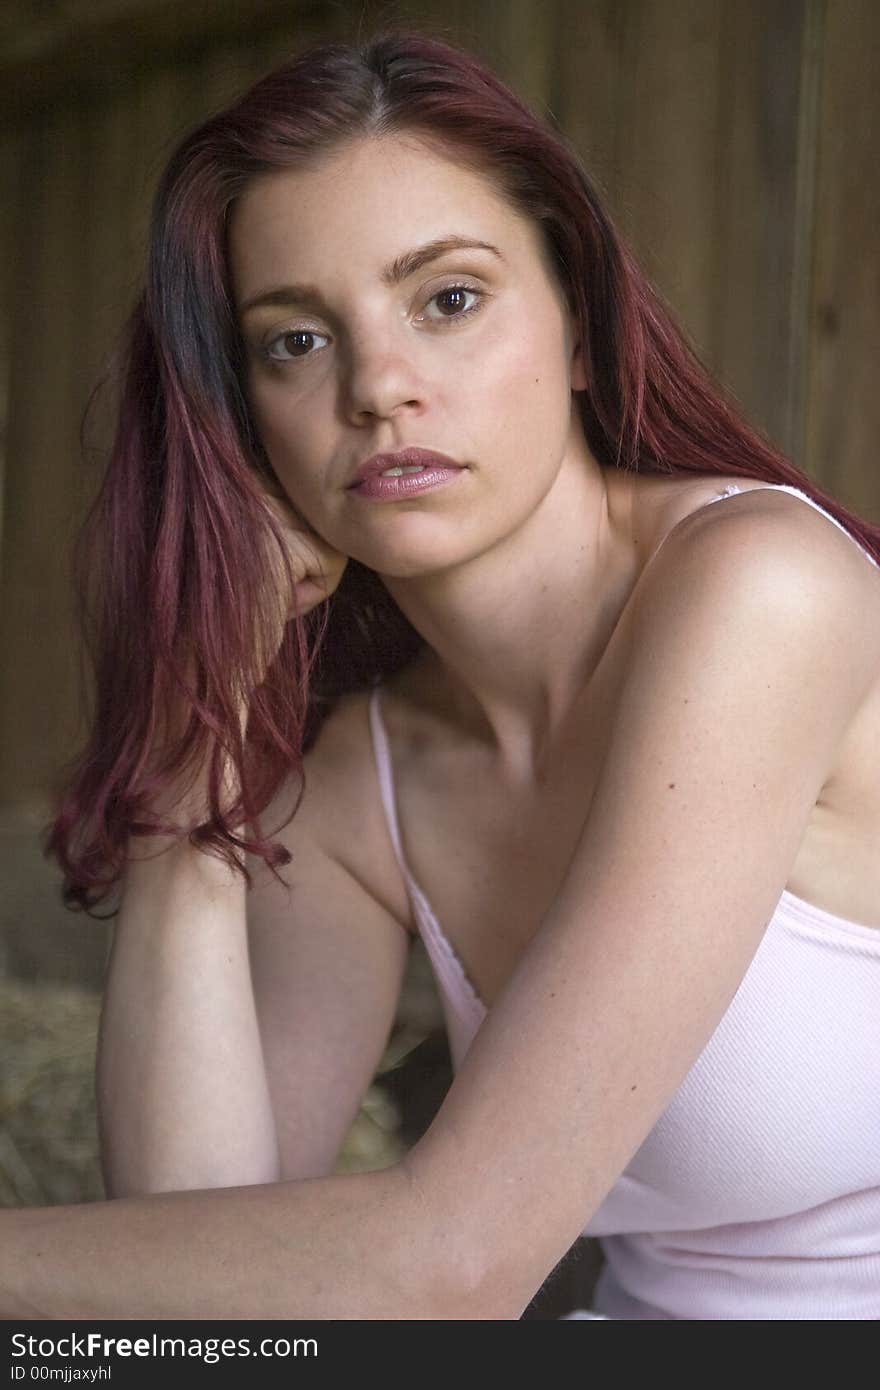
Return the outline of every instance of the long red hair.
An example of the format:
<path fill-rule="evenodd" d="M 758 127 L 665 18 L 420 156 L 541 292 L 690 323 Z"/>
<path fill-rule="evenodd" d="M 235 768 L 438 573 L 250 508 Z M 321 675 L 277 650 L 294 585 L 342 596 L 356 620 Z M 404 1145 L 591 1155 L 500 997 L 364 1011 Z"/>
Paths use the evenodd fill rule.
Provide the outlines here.
<path fill-rule="evenodd" d="M 276 482 L 253 425 L 243 386 L 242 352 L 229 285 L 224 232 L 231 205 L 257 174 L 300 166 L 354 137 L 400 131 L 418 133 L 470 163 L 542 229 L 556 272 L 578 320 L 590 390 L 577 394 L 588 444 L 599 464 L 653 472 L 731 475 L 795 485 L 823 505 L 880 561 L 880 529 L 847 511 L 751 427 L 699 360 L 614 227 L 574 149 L 472 55 L 420 34 L 391 31 L 360 46 L 322 44 L 277 69 L 183 140 L 163 173 L 153 205 L 147 282 L 128 323 L 122 360 L 122 392 L 115 440 L 102 486 L 77 540 L 73 563 L 84 643 L 94 678 L 94 705 L 86 747 L 63 772 L 56 817 L 45 830 L 44 851 L 63 867 L 65 904 L 90 911 L 120 880 L 131 835 L 182 833 L 249 877 L 242 854 L 260 855 L 276 873 L 291 857 L 260 828 L 260 817 L 290 775 L 303 795 L 302 759 L 334 698 L 388 675 L 410 661 L 424 641 L 406 620 L 375 573 L 351 560 L 338 590 L 321 608 L 288 624 L 281 648 L 267 675 L 260 669 L 260 618 L 277 600 L 273 547 L 285 555 L 280 527 L 261 498 L 258 481 Z M 184 772 L 209 767 L 210 818 L 199 826 L 177 826 L 148 809 Z M 236 769 L 241 793 L 233 807 L 220 804 L 226 758 Z M 251 708 L 245 736 L 237 714 L 242 695 Z"/>

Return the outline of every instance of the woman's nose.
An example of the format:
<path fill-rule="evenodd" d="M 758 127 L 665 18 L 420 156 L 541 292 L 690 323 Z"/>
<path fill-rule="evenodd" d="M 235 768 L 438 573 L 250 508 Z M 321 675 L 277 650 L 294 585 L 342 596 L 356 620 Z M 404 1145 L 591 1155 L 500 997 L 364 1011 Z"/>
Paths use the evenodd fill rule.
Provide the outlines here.
<path fill-rule="evenodd" d="M 425 384 L 421 377 L 412 351 L 392 333 L 350 345 L 343 386 L 346 414 L 355 423 L 378 417 L 389 418 L 405 410 L 416 411 L 425 403 Z"/>

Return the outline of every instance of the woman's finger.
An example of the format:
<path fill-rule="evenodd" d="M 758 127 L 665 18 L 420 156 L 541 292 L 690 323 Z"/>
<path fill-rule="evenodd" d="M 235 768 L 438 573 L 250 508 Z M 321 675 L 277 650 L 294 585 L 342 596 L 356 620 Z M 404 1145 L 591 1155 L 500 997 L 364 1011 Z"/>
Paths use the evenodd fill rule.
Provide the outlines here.
<path fill-rule="evenodd" d="M 266 501 L 282 525 L 295 585 L 295 593 L 285 605 L 288 620 L 298 612 L 303 615 L 331 595 L 340 582 L 349 558 L 331 547 L 309 524 L 301 515 L 287 496 L 281 497 L 264 490 Z"/>

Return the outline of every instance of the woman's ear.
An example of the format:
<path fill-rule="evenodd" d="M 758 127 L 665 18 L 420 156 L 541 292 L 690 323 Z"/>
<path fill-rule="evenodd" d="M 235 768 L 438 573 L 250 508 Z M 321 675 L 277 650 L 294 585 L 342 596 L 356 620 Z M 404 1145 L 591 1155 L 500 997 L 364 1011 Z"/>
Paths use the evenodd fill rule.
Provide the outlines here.
<path fill-rule="evenodd" d="M 571 391 L 586 391 L 588 387 L 588 377 L 580 344 L 578 340 L 573 348 L 570 365 Z"/>
<path fill-rule="evenodd" d="M 581 345 L 582 339 L 579 320 L 574 311 L 569 307 L 567 318 L 567 333 L 568 341 L 571 345 L 570 370 L 570 385 L 572 391 L 584 391 L 588 389 L 589 381 Z"/>
<path fill-rule="evenodd" d="M 588 378 L 579 344 L 573 352 L 571 363 L 571 391 L 586 391 L 588 387 Z"/>

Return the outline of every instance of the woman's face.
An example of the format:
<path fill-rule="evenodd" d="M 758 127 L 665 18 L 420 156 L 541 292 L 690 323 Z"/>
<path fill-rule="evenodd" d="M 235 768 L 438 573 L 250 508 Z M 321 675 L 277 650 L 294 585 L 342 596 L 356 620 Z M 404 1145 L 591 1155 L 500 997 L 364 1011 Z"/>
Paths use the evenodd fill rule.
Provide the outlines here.
<path fill-rule="evenodd" d="M 483 554 L 524 525 L 550 489 L 580 429 L 570 392 L 586 386 L 564 298 L 549 268 L 539 230 L 507 204 L 486 180 L 409 136 L 358 139 L 306 172 L 279 172 L 257 178 L 235 205 L 230 222 L 229 256 L 235 300 L 246 351 L 247 392 L 258 431 L 278 479 L 297 509 L 330 545 L 382 574 L 402 578 L 436 572 Z M 388 501 L 351 491 L 352 475 L 370 456 L 408 448 L 433 449 L 462 466 L 450 483 Z"/>

